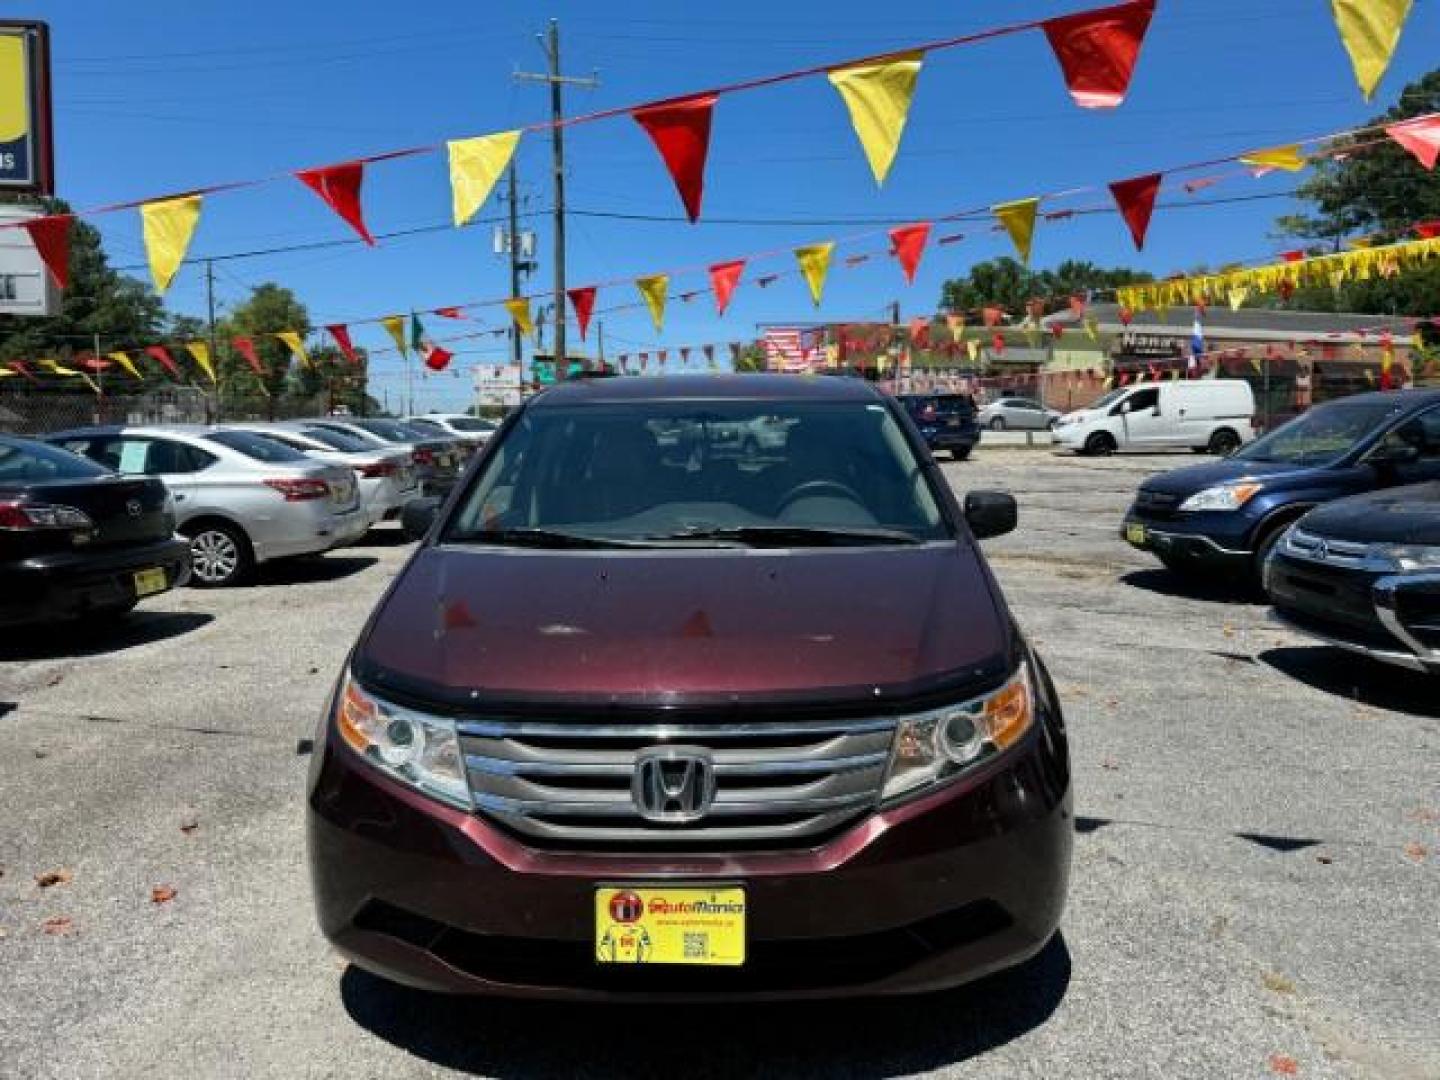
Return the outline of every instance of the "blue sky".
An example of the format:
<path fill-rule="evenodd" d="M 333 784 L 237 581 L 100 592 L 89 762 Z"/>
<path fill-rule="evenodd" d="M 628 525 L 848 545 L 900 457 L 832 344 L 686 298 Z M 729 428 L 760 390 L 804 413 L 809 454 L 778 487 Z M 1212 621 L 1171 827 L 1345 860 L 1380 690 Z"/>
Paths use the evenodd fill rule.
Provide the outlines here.
<path fill-rule="evenodd" d="M 565 70 L 600 76 L 600 89 L 568 93 L 570 113 L 634 104 L 720 84 L 1094 6 L 1090 0 L 951 3 L 739 0 L 713 5 L 636 0 L 394 5 L 367 0 L 207 4 L 186 0 L 67 0 L 30 6 L 53 27 L 58 189 L 76 208 L 277 173 L 394 148 L 507 129 L 548 115 L 545 89 L 513 80 L 515 68 L 538 70 L 545 61 L 535 37 L 551 15 L 561 20 Z M 835 92 L 819 77 L 721 98 L 715 117 L 702 223 L 575 216 L 570 219 L 569 284 L 628 277 L 807 243 L 1348 128 L 1376 114 L 1434 62 L 1440 37 L 1440 5 L 1420 2 L 1373 105 L 1362 101 L 1324 0 L 1161 0 L 1127 103 L 1117 111 L 1091 112 L 1073 106 L 1043 35 L 1034 32 L 929 56 L 898 158 L 884 189 L 877 191 Z M 318 324 L 496 297 L 508 291 L 508 266 L 491 252 L 491 225 L 353 246 L 217 262 L 221 308 L 241 302 L 254 284 L 274 280 L 296 291 Z M 1157 212 L 1144 256 L 1136 254 L 1118 218 L 1103 214 L 1040 227 L 1033 262 L 1042 267 L 1073 257 L 1161 272 L 1265 256 L 1281 245 L 1267 234 L 1289 200 Z M 569 205 L 579 212 L 679 216 L 679 199 L 646 136 L 623 117 L 571 129 L 567 144 Z M 762 290 L 743 283 L 724 321 L 705 297 L 682 305 L 672 295 L 705 284 L 704 274 L 674 279 L 665 333 L 658 337 L 641 309 L 604 316 L 608 354 L 752 338 L 757 324 L 817 317 L 797 277 Z M 190 253 L 197 257 L 346 237 L 348 228 L 297 182 L 286 181 L 209 199 Z M 971 225 L 964 243 L 930 249 L 912 288 L 889 259 L 846 270 L 842 257 L 880 242 L 838 249 L 821 318 L 875 319 L 897 298 L 906 317 L 934 311 L 943 279 L 1008 249 L 1003 237 Z M 446 222 L 450 195 L 441 154 L 372 167 L 365 181 L 366 218 L 376 233 Z M 472 364 L 504 359 L 506 342 L 489 338 L 460 347 L 456 376 L 424 381 L 419 403 L 442 408 L 465 401 Z M 528 135 L 517 156 L 529 208 L 549 208 L 549 136 Z M 114 264 L 144 263 L 136 213 L 96 217 Z M 166 299 L 178 311 L 203 312 L 203 272 L 187 265 Z M 1294 177 L 1231 181 L 1205 197 L 1284 193 Z M 376 391 L 401 389 L 399 358 L 376 357 Z M 549 221 L 535 217 L 543 266 L 531 289 L 549 289 Z M 787 257 L 752 263 L 746 279 L 794 267 Z M 631 287 L 601 290 L 598 308 L 636 299 Z M 379 326 L 355 329 L 356 342 L 378 348 L 386 341 Z M 499 308 L 480 317 L 502 326 Z M 456 325 L 431 319 L 432 333 Z"/>

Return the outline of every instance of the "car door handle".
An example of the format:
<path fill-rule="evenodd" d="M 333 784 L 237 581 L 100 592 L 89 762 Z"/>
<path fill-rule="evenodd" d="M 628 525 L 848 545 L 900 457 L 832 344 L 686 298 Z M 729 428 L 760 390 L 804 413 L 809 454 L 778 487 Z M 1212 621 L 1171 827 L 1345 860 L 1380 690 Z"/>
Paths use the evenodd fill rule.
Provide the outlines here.
<path fill-rule="evenodd" d="M 185 500 L 187 496 L 182 493 L 174 493 L 173 495 L 174 501 L 178 502 Z"/>

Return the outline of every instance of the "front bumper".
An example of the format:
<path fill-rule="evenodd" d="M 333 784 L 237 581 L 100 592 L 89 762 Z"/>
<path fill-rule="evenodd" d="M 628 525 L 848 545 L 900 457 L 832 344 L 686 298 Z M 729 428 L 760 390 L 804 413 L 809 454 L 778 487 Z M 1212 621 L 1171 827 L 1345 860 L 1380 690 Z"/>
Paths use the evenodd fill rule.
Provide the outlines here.
<path fill-rule="evenodd" d="M 1164 561 L 1201 572 L 1235 575 L 1249 574 L 1255 553 L 1244 546 L 1228 546 L 1234 544 L 1243 545 L 1243 540 L 1223 534 L 1217 536 L 1207 529 L 1204 522 L 1177 518 L 1160 522 L 1152 521 L 1136 515 L 1132 510 L 1125 518 L 1119 531 L 1119 536 L 1133 547 L 1155 555 Z M 1213 515 L 1196 515 L 1196 519 Z"/>
<path fill-rule="evenodd" d="M 23 559 L 0 570 L 0 626 L 83 617 L 92 612 L 123 607 L 137 599 L 135 574 L 143 570 L 160 569 L 165 575 L 165 592 L 185 583 L 190 572 L 189 542 L 179 537 L 110 551 L 80 551 Z"/>
<path fill-rule="evenodd" d="M 874 813 L 816 848 L 681 854 L 562 852 L 532 848 L 482 818 L 441 805 L 380 775 L 331 736 L 319 748 L 308 803 L 309 854 L 319 925 L 335 947 L 359 965 L 398 982 L 443 991 L 582 999 L 685 1000 L 829 997 L 917 992 L 956 985 L 1021 962 L 1040 951 L 1058 927 L 1067 887 L 1073 832 L 1069 770 L 1063 738 L 1042 724 L 1023 744 L 985 769 L 912 801 Z M 748 912 L 746 964 L 732 969 L 595 964 L 594 957 L 594 891 L 599 884 L 734 884 L 745 888 Z"/>

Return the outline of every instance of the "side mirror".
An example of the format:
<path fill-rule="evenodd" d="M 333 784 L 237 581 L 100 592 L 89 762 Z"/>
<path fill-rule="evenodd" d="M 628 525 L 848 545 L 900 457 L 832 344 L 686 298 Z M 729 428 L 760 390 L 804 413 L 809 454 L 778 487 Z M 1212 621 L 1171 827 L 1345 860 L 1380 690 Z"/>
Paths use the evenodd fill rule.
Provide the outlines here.
<path fill-rule="evenodd" d="M 442 501 L 436 497 L 423 497 L 412 500 L 404 506 L 401 518 L 403 532 L 408 540 L 420 540 L 429 532 L 435 521 Z"/>
<path fill-rule="evenodd" d="M 1018 524 L 1018 508 L 1015 498 L 1006 492 L 977 491 L 966 494 L 964 509 L 966 519 L 971 531 L 978 540 L 1003 535 L 1013 531 Z"/>
<path fill-rule="evenodd" d="M 1380 444 L 1369 456 L 1369 462 L 1374 465 L 1383 466 L 1394 466 L 1412 464 L 1420 459 L 1421 451 L 1418 446 L 1403 442 L 1386 441 Z"/>

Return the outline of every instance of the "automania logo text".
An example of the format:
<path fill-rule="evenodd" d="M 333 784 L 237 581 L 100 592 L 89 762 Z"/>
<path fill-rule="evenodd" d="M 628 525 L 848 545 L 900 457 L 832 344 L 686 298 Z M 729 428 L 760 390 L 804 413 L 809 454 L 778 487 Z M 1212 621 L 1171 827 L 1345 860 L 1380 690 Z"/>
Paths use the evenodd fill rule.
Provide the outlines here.
<path fill-rule="evenodd" d="M 734 901 L 720 902 L 708 900 L 686 901 L 672 901 L 659 897 L 650 899 L 648 910 L 651 915 L 708 915 L 731 914 L 740 915 L 745 913 L 745 905 L 743 901 Z"/>

